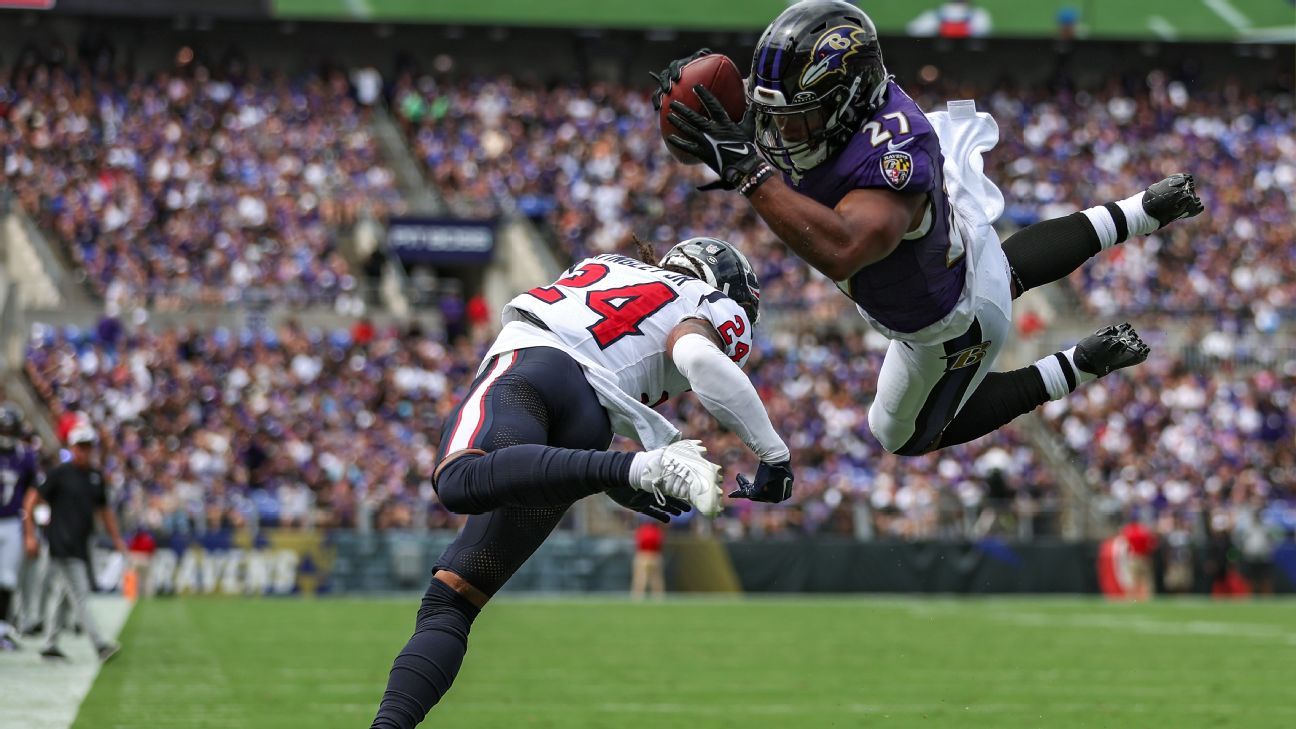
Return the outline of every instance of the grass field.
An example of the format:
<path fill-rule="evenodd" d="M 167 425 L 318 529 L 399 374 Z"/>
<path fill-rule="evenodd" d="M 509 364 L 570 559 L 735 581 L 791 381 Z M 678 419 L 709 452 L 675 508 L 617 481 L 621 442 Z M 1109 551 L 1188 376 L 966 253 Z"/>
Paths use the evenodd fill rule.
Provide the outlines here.
<path fill-rule="evenodd" d="M 1296 726 L 1296 602 L 1166 602 L 1141 606 L 1072 599 L 790 599 L 676 600 L 654 605 L 613 601 L 503 600 L 487 609 L 474 627 L 466 664 L 453 690 L 428 721 L 428 726 L 585 728 L 680 727 L 754 729 L 766 727 L 1050 727 L 1233 727 L 1258 729 Z M 382 691 L 388 666 L 409 633 L 417 598 L 394 600 L 291 600 L 183 599 L 140 602 L 121 636 L 125 651 L 101 672 L 74 725 L 79 729 L 122 727 L 366 727 Z"/>
<path fill-rule="evenodd" d="M 787 6 L 786 0 L 715 0 L 701 5 L 694 0 L 657 0 L 651 3 L 612 3 L 589 0 L 550 0 L 542 4 L 520 0 L 477 0 L 473 2 L 451 2 L 447 0 L 273 0 L 277 17 L 403 21 L 634 27 L 721 28 L 759 30 Z M 976 0 L 976 5 L 990 12 L 995 35 L 1053 36 L 1058 10 L 1067 6 L 1082 10 L 1082 21 L 1093 38 L 1231 39 L 1247 37 L 1266 28 L 1292 29 L 1296 16 L 1288 0 L 1044 0 Z M 904 2 L 860 2 L 883 33 L 903 33 L 906 25 L 924 10 L 940 5 L 943 0 L 908 0 Z"/>

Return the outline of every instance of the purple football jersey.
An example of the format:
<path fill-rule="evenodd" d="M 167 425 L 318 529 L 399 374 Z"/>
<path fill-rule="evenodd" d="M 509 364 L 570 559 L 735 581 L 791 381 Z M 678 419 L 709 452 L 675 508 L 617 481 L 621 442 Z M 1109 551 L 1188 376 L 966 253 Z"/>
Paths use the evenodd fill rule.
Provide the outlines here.
<path fill-rule="evenodd" d="M 865 188 L 889 189 L 899 192 L 925 192 L 930 198 L 929 220 L 902 242 L 888 257 L 855 273 L 846 283 L 849 296 L 882 325 L 896 332 L 913 333 L 943 318 L 953 309 L 964 289 L 966 268 L 962 245 L 954 245 L 950 235 L 950 207 L 944 187 L 942 154 L 937 136 L 923 111 L 897 84 L 889 82 L 886 103 L 851 139 L 845 149 L 834 158 L 808 171 L 800 180 L 785 179 L 796 190 L 832 208 L 851 190 Z"/>
<path fill-rule="evenodd" d="M 27 489 L 34 486 L 37 474 L 37 464 L 34 452 L 21 447 L 12 451 L 0 451 L 0 518 L 20 517 L 24 497 Z"/>

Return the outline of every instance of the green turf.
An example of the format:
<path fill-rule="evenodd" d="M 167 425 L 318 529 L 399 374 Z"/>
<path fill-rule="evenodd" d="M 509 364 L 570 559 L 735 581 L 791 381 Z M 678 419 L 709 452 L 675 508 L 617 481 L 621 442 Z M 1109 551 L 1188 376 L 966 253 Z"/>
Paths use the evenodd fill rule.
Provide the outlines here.
<path fill-rule="evenodd" d="M 714 0 L 702 4 L 694 0 L 656 0 L 652 2 L 607 2 L 600 0 L 548 0 L 542 4 L 523 0 L 312 0 L 275 0 L 275 14 L 280 17 L 357 19 L 403 21 L 489 23 L 520 25 L 709 28 L 760 30 L 787 5 L 785 0 Z M 1229 39 L 1244 36 L 1253 29 L 1294 26 L 1296 14 L 1288 0 L 1035 0 L 978 0 L 976 4 L 990 12 L 995 35 L 1054 36 L 1057 13 L 1063 7 L 1079 8 L 1092 38 L 1153 38 L 1164 32 L 1171 39 Z M 861 2 L 883 33 L 896 34 L 925 9 L 939 6 L 943 0 Z"/>
<path fill-rule="evenodd" d="M 1073 599 L 920 600 L 843 598 L 814 600 L 680 601 L 643 605 L 612 601 L 503 601 L 490 607 L 475 625 L 465 669 L 429 726 L 582 728 L 587 727 L 941 727 L 977 728 L 1228 727 L 1259 729 L 1296 726 L 1296 604 L 1289 602 L 1226 604 L 1193 601 L 1134 606 Z M 121 727 L 367 727 L 382 691 L 388 665 L 406 637 L 418 599 L 270 601 L 190 598 L 140 602 L 122 637 L 125 651 L 104 669 L 79 714 L 77 729 Z"/>

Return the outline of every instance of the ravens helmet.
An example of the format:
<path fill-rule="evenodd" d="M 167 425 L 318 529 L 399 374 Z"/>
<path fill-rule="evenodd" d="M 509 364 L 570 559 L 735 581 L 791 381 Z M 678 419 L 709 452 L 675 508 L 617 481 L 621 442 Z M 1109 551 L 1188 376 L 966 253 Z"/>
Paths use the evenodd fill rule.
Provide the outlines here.
<path fill-rule="evenodd" d="M 657 265 L 662 268 L 673 268 L 687 272 L 717 289 L 742 307 L 753 324 L 759 320 L 760 283 L 747 258 L 730 243 L 716 238 L 697 237 L 682 241 L 670 249 Z"/>
<path fill-rule="evenodd" d="M 18 410 L 11 405 L 0 405 L 0 451 L 11 451 L 16 449 L 24 435 L 22 416 Z"/>
<path fill-rule="evenodd" d="M 885 69 L 875 26 L 864 12 L 845 0 L 808 0 L 791 5 L 769 25 L 756 46 L 746 92 L 756 123 L 756 142 L 770 162 L 788 174 L 800 175 L 834 156 L 842 149 L 861 124 L 884 104 L 889 76 Z"/>

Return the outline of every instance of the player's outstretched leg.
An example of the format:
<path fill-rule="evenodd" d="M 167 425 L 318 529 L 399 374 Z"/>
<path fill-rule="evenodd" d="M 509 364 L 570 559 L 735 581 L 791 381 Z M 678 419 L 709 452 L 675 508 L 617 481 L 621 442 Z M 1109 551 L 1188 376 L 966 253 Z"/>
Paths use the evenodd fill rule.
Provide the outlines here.
<path fill-rule="evenodd" d="M 1097 379 L 1115 370 L 1135 365 L 1146 360 L 1149 350 L 1129 323 L 1109 326 L 1081 340 L 1076 346 L 1041 359 L 1032 366 L 1008 372 L 989 373 L 944 432 L 939 444 L 942 448 L 970 441 L 994 431 L 1016 418 L 1049 401 L 1063 398 L 1081 384 Z"/>
<path fill-rule="evenodd" d="M 684 441 L 643 453 L 605 452 L 613 437 L 608 414 L 577 363 L 560 350 L 540 347 L 520 350 L 496 357 L 487 365 L 447 423 L 441 439 L 440 464 L 432 480 L 440 501 L 453 512 L 478 515 L 502 507 L 565 506 L 603 490 L 628 487 L 683 499 L 709 515 L 718 512 L 722 494 L 714 480 L 719 470 L 708 471 L 702 446 L 695 441 Z"/>
<path fill-rule="evenodd" d="M 393 663 L 387 686 L 372 729 L 403 729 L 416 726 L 449 689 L 462 664 L 467 648 L 469 630 L 480 609 L 440 579 L 433 578 L 424 597 L 416 621 L 415 632 Z"/>
<path fill-rule="evenodd" d="M 1203 205 L 1197 196 L 1194 177 L 1189 174 L 1179 173 L 1154 184 L 1144 191 L 1123 200 L 1111 202 L 1060 218 L 1040 222 L 1022 229 L 1004 241 L 1003 248 L 1011 269 L 1014 299 L 1025 291 L 1066 277 L 1093 256 L 1135 235 L 1151 233 L 1175 220 L 1202 213 Z"/>
<path fill-rule="evenodd" d="M 392 666 L 387 687 L 371 728 L 376 729 L 412 729 L 445 696 L 461 667 L 466 651 L 470 627 L 484 605 L 534 552 L 563 518 L 566 506 L 538 508 L 508 507 L 481 515 L 471 516 L 456 539 L 447 547 L 434 566 L 434 574 L 419 611 L 414 632 Z"/>
<path fill-rule="evenodd" d="M 565 506 L 585 497 L 609 489 L 629 487 L 664 497 L 671 496 L 687 502 L 706 515 L 717 514 L 721 507 L 720 468 L 706 460 L 704 447 L 698 441 L 686 440 L 641 453 L 611 452 L 571 449 L 532 444 L 510 446 L 489 453 L 465 452 L 446 463 L 435 476 L 434 483 L 439 499 L 448 510 L 464 514 L 480 514 L 506 506 L 538 507 L 543 506 Z"/>

